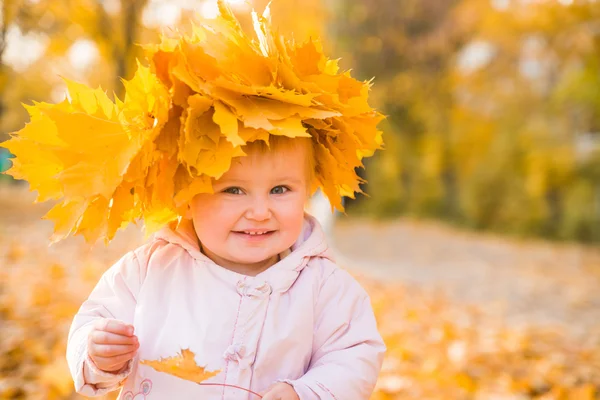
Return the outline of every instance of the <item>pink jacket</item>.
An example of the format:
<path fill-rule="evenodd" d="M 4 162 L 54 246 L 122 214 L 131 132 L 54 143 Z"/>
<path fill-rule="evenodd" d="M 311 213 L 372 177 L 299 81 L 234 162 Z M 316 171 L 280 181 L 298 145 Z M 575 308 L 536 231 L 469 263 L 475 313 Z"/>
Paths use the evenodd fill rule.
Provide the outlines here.
<path fill-rule="evenodd" d="M 77 392 L 86 396 L 97 396 L 122 388 L 118 399 L 199 399 L 254 400 L 259 398 L 242 390 L 217 386 L 202 386 L 155 370 L 138 362 L 170 357 L 187 348 L 194 352 L 196 364 L 222 372 L 205 382 L 236 385 L 262 394 L 273 382 L 284 381 L 293 385 L 301 400 L 367 400 L 375 385 L 386 348 L 378 331 L 368 295 L 348 273 L 336 266 L 330 256 L 323 232 L 315 219 L 307 214 L 303 232 L 287 256 L 267 270 L 254 277 L 245 276 L 220 267 L 200 252 L 192 226 L 185 225 L 176 231 L 166 228 L 159 232 L 151 242 L 127 254 L 106 272 L 74 318 L 69 334 L 67 359 Z M 87 336 L 93 321 L 102 317 L 118 319 L 133 324 L 140 343 L 138 354 L 123 373 L 117 375 L 97 370 L 87 356 Z"/>

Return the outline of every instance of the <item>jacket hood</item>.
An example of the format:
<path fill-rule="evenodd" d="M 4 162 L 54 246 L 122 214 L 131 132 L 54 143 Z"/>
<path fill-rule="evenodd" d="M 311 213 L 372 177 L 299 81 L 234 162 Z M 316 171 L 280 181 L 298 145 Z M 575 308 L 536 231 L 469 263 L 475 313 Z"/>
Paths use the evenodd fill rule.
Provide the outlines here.
<path fill-rule="evenodd" d="M 306 213 L 301 233 L 296 241 L 280 261 L 271 267 L 252 278 L 220 267 L 220 273 L 226 275 L 228 279 L 236 282 L 242 279 L 264 279 L 269 281 L 274 288 L 284 291 L 288 289 L 295 280 L 300 272 L 312 258 L 323 258 L 334 261 L 326 241 L 325 235 L 318 221 L 312 216 Z M 192 223 L 191 219 L 183 219 L 177 227 L 171 226 L 165 227 L 155 234 L 154 239 L 163 240 L 173 245 L 183 248 L 197 261 L 214 265 L 217 265 L 201 252 L 199 242 Z"/>

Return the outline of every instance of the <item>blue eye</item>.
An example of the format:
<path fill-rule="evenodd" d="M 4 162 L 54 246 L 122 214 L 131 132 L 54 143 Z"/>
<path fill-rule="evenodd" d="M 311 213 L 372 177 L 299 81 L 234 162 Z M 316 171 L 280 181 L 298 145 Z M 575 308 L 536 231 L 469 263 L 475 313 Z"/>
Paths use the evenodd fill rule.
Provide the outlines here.
<path fill-rule="evenodd" d="M 277 186 L 272 189 L 271 190 L 271 194 L 283 194 L 290 190 L 289 189 L 289 188 L 279 185 L 281 186 Z"/>
<path fill-rule="evenodd" d="M 240 187 L 230 187 L 225 189 L 222 191 L 225 193 L 236 195 L 239 195 L 243 193 Z"/>

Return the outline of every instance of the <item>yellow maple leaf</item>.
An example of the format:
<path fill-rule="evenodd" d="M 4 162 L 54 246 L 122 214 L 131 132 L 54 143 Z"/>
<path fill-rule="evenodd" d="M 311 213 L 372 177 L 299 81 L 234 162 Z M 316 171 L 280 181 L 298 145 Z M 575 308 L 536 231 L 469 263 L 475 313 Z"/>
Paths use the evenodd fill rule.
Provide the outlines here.
<path fill-rule="evenodd" d="M 157 360 L 142 360 L 141 364 L 150 366 L 159 372 L 163 372 L 183 379 L 197 383 L 200 383 L 215 376 L 221 372 L 220 370 L 212 371 L 206 371 L 205 367 L 202 367 L 196 364 L 195 359 L 195 355 L 190 349 L 184 349 L 175 356 Z"/>

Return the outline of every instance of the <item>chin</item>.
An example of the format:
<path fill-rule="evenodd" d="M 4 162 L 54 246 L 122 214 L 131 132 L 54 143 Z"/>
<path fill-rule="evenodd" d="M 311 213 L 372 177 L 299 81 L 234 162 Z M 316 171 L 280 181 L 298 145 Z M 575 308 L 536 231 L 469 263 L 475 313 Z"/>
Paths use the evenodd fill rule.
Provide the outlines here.
<path fill-rule="evenodd" d="M 240 257 L 236 257 L 237 262 L 245 264 L 250 264 L 259 263 L 270 258 L 274 256 L 279 253 L 272 253 L 274 254 L 268 253 L 256 254 L 250 255 L 246 253 L 242 256 L 241 254 Z"/>

